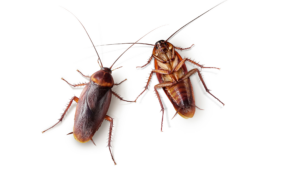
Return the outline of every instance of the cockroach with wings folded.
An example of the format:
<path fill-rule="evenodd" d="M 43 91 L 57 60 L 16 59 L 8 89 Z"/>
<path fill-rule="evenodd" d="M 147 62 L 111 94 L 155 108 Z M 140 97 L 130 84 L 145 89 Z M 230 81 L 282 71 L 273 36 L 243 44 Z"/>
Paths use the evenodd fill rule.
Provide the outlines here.
<path fill-rule="evenodd" d="M 58 122 L 51 127 L 44 131 L 43 133 L 52 128 L 62 121 L 73 101 L 78 102 L 76 109 L 73 132 L 68 133 L 73 135 L 76 140 L 82 143 L 88 142 L 90 140 L 95 144 L 92 138 L 101 125 L 104 119 L 110 122 L 109 135 L 108 145 L 111 156 L 114 163 L 116 163 L 112 154 L 111 149 L 111 141 L 113 122 L 113 118 L 107 115 L 108 110 L 110 105 L 112 95 L 114 95 L 118 98 L 123 101 L 130 102 L 135 102 L 137 101 L 128 101 L 123 99 L 116 93 L 111 89 L 115 85 L 119 85 L 127 79 L 117 84 L 115 83 L 111 74 L 113 66 L 120 57 L 130 48 L 135 44 L 133 44 L 122 53 L 115 61 L 110 68 L 104 67 L 101 61 L 98 53 L 88 33 L 83 25 L 75 15 L 73 14 L 83 27 L 89 38 L 98 56 L 98 62 L 101 68 L 100 70 L 96 72 L 91 76 L 87 76 L 83 75 L 80 71 L 77 71 L 82 75 L 90 78 L 90 82 L 86 83 L 72 85 L 63 78 L 62 79 L 70 85 L 74 87 L 81 86 L 85 86 L 79 98 L 75 96 L 71 99 L 67 106 L 67 107 Z M 145 36 L 146 36 L 147 34 L 140 38 L 137 42 Z"/>

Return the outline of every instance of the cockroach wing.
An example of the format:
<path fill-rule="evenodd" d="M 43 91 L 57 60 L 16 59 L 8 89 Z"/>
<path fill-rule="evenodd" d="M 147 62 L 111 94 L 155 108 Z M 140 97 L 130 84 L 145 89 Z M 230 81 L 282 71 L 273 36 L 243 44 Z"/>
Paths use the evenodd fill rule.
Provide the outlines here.
<path fill-rule="evenodd" d="M 103 88 L 91 81 L 85 88 L 82 92 L 76 109 L 73 132 L 75 139 L 79 141 L 80 142 L 86 142 L 90 140 L 101 125 L 106 115 L 110 105 L 112 92 L 111 93 L 111 88 Z"/>

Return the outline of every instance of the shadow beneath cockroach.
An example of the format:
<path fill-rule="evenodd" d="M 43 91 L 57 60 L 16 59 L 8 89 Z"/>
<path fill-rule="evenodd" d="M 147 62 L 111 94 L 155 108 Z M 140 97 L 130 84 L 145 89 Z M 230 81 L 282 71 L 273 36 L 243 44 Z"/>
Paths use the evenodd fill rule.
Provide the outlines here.
<path fill-rule="evenodd" d="M 165 108 L 165 118 L 164 118 L 167 122 L 168 127 L 171 128 L 171 125 L 170 120 L 172 120 L 172 116 L 171 119 L 170 119 L 169 115 L 168 110 L 169 109 Z M 164 103 L 163 104 L 164 106 Z M 165 105 L 165 107 L 166 107 L 166 106 Z"/>

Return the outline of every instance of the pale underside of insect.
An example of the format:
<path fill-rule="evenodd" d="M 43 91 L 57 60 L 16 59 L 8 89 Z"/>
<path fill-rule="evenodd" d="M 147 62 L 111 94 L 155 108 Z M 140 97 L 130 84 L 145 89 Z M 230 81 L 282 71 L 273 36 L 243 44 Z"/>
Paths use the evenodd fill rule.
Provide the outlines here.
<path fill-rule="evenodd" d="M 193 89 L 192 85 L 189 78 L 193 74 L 197 73 L 207 93 L 208 93 L 222 104 L 226 105 L 210 92 L 206 85 L 199 69 L 196 68 L 189 71 L 187 69 L 185 62 L 190 62 L 198 66 L 202 69 L 210 68 L 211 69 L 220 69 L 215 67 L 205 67 L 190 59 L 186 58 L 183 59 L 180 55 L 175 49 L 182 50 L 190 49 L 193 45 L 188 48 L 183 48 L 177 47 L 167 41 L 185 27 L 211 10 L 218 6 L 225 1 L 223 1 L 200 15 L 180 28 L 174 33 L 166 40 L 162 40 L 158 41 L 154 44 L 142 43 L 135 43 L 140 44 L 154 46 L 152 54 L 146 64 L 142 66 L 138 66 L 138 68 L 142 68 L 149 64 L 154 57 L 155 63 L 155 69 L 151 71 L 151 72 L 144 90 L 143 90 L 139 96 L 143 94 L 148 88 L 153 73 L 156 73 L 157 79 L 158 77 L 159 84 L 155 85 L 154 89 L 159 101 L 161 107 L 162 115 L 161 128 L 161 132 L 163 125 L 164 109 L 157 89 L 162 88 L 168 97 L 176 111 L 175 115 L 178 114 L 184 118 L 192 118 L 195 113 L 195 108 L 199 108 L 195 104 Z M 131 43 L 118 43 L 114 44 L 107 44 L 105 45 L 128 44 L 133 44 Z M 99 46 L 105 46 L 104 44 Z"/>

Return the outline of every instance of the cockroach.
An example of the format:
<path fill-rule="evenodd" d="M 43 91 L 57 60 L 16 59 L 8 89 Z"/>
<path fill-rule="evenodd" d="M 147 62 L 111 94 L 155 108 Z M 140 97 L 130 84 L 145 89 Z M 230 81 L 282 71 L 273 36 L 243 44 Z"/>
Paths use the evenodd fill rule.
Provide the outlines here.
<path fill-rule="evenodd" d="M 75 96 L 70 100 L 64 112 L 58 122 L 49 128 L 43 131 L 43 133 L 52 128 L 62 121 L 73 101 L 75 101 L 77 104 L 74 122 L 73 132 L 67 133 L 73 135 L 76 140 L 82 143 L 88 142 L 90 140 L 95 144 L 92 138 L 101 125 L 104 119 L 110 122 L 108 145 L 111 156 L 114 163 L 116 165 L 114 158 L 111 151 L 111 140 L 113 124 L 113 118 L 107 115 L 108 110 L 110 105 L 112 94 L 118 98 L 122 101 L 129 102 L 136 102 L 136 100 L 132 101 L 125 100 L 112 90 L 114 85 L 119 85 L 128 79 L 126 79 L 118 83 L 114 83 L 114 80 L 112 76 L 112 67 L 121 56 L 129 49 L 134 45 L 134 43 L 121 54 L 114 62 L 110 67 L 103 67 L 100 57 L 96 49 L 94 44 L 87 31 L 83 25 L 80 21 L 74 14 L 69 11 L 79 22 L 81 24 L 94 48 L 98 57 L 98 63 L 101 69 L 90 76 L 83 75 L 78 69 L 77 71 L 82 75 L 91 79 L 88 83 L 74 84 L 70 84 L 69 82 L 62 78 L 66 83 L 73 87 L 85 86 L 79 98 Z M 137 41 L 137 42 L 145 36 L 155 30 L 152 30 Z"/>
<path fill-rule="evenodd" d="M 149 64 L 154 57 L 155 63 L 155 69 L 151 72 L 144 90 L 141 93 L 138 97 L 144 93 L 148 88 L 153 73 L 156 73 L 157 79 L 158 77 L 159 84 L 155 85 L 154 89 L 159 101 L 161 108 L 162 113 L 161 132 L 163 127 L 164 109 L 157 89 L 162 88 L 175 108 L 176 112 L 173 119 L 177 113 L 182 117 L 186 119 L 194 117 L 196 107 L 195 102 L 192 84 L 191 83 L 189 77 L 195 73 L 197 73 L 207 93 L 208 93 L 222 104 L 226 105 L 211 93 L 207 87 L 201 74 L 199 69 L 196 68 L 189 71 L 187 69 L 185 62 L 188 61 L 198 66 L 202 69 L 206 68 L 219 69 L 215 67 L 205 67 L 190 59 L 186 58 L 183 59 L 180 55 L 175 49 L 179 50 L 183 50 L 190 49 L 193 45 L 188 48 L 182 48 L 176 47 L 168 41 L 172 37 L 178 32 L 185 27 L 211 10 L 218 6 L 225 1 L 224 1 L 208 10 L 186 24 L 173 33 L 167 40 L 161 40 L 157 41 L 154 45 L 146 43 L 136 43 L 138 44 L 149 45 L 154 46 L 152 54 L 146 64 L 142 66 L 138 66 L 137 68 L 142 68 Z M 133 44 L 131 43 L 116 43 L 119 44 Z M 106 44 L 109 45 L 116 45 L 114 44 Z"/>

